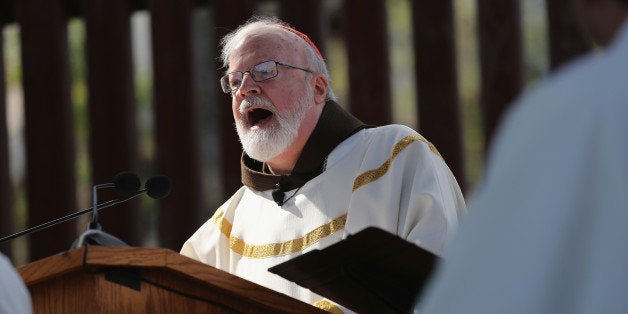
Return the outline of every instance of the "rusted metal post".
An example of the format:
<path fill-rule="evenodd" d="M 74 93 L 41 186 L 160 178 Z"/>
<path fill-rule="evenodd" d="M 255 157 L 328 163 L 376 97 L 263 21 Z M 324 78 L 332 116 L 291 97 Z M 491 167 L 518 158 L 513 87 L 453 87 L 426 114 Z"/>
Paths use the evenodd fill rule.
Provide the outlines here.
<path fill-rule="evenodd" d="M 349 67 L 349 107 L 351 112 L 367 124 L 382 125 L 391 123 L 392 118 L 391 99 L 389 47 L 388 43 L 386 6 L 384 0 L 346 0 L 345 4 L 346 20 L 347 26 L 344 31 L 347 44 Z"/>
<path fill-rule="evenodd" d="M 503 113 L 506 109 L 519 94 L 522 88 L 523 70 L 523 53 L 520 10 L 520 4 L 518 0 L 478 0 L 478 19 L 480 44 L 479 45 L 481 68 L 481 104 L 485 134 L 486 151 L 490 148 L 490 144 Z"/>
<path fill-rule="evenodd" d="M 19 3 L 19 19 L 21 34 L 26 139 L 27 169 L 28 225 L 34 226 L 68 214 L 74 211 L 76 207 L 75 155 L 74 126 L 70 95 L 70 82 L 67 33 L 66 28 L 67 23 L 63 5 L 65 1 L 47 1 L 25 0 Z M 77 235 L 73 227 L 65 224 L 30 235 L 30 259 L 36 260 L 68 249 Z"/>
<path fill-rule="evenodd" d="M 426 0 L 412 0 L 413 33 L 415 52 L 415 70 L 418 95 L 419 129 L 424 136 L 436 146 L 456 177 L 460 186 L 464 191 L 465 183 L 460 111 L 454 36 L 453 9 L 451 0 L 432 1 Z"/>
<path fill-rule="evenodd" d="M 97 184 L 112 182 L 117 172 L 130 171 L 140 174 L 138 156 L 136 112 L 130 32 L 130 8 L 127 0 L 85 0 L 83 4 L 86 29 L 86 38 L 90 133 L 89 140 L 90 156 L 92 168 L 92 183 Z M 117 206 L 98 216 L 105 231 L 118 237 L 130 245 L 140 246 L 139 219 L 140 215 L 139 200 L 134 200 Z M 112 190 L 102 190 L 99 194 L 99 199 L 112 199 L 120 197 Z"/>
<path fill-rule="evenodd" d="M 160 244 L 164 247 L 178 250 L 189 236 L 199 225 L 202 220 L 204 207 L 202 194 L 204 189 L 200 164 L 201 151 L 199 139 L 199 110 L 194 91 L 194 73 L 191 34 L 192 25 L 191 14 L 193 4 L 191 0 L 150 0 L 149 5 L 153 46 L 155 111 L 156 131 L 157 171 L 171 177 L 173 184 L 173 188 L 169 196 L 159 201 L 160 208 L 159 223 Z"/>

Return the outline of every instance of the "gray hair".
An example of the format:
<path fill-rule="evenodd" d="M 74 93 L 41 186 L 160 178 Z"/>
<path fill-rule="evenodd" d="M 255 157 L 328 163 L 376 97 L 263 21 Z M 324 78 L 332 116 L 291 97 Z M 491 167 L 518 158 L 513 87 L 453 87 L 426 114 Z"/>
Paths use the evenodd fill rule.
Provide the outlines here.
<path fill-rule="evenodd" d="M 248 35 L 251 31 L 264 26 L 281 26 L 293 28 L 286 23 L 275 17 L 254 17 L 240 26 L 234 31 L 224 36 L 220 43 L 223 48 L 220 56 L 222 63 L 225 68 L 228 68 L 230 56 L 234 49 L 236 44 L 244 37 Z M 305 54 L 307 63 L 312 67 L 313 72 L 323 74 L 327 79 L 329 83 L 327 90 L 326 100 L 332 100 L 336 102 L 337 98 L 331 86 L 331 80 L 325 60 L 321 58 L 313 47 L 303 39 L 299 37 L 304 43 L 306 48 Z M 276 27 L 279 31 L 290 32 L 290 31 L 282 27 Z"/>

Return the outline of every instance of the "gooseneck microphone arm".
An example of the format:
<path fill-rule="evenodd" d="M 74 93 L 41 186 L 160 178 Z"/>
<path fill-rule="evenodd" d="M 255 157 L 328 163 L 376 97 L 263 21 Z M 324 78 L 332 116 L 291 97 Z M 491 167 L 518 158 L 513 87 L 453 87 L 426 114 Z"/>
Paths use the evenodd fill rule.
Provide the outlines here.
<path fill-rule="evenodd" d="M 98 220 L 98 200 L 97 193 L 98 189 L 103 188 L 107 188 L 114 187 L 120 195 L 125 197 L 131 195 L 139 190 L 140 190 L 140 182 L 139 177 L 135 174 L 131 172 L 126 171 L 117 174 L 114 179 L 113 183 L 98 184 L 93 186 L 92 191 L 92 211 L 93 213 L 91 222 L 88 225 L 88 230 L 102 230 Z"/>
<path fill-rule="evenodd" d="M 86 244 L 92 245 L 113 246 L 127 246 L 129 245 L 112 235 L 102 231 L 97 221 L 97 216 L 98 208 L 96 202 L 96 192 L 97 188 L 94 188 L 94 202 L 93 211 L 94 211 L 92 223 L 89 225 L 88 229 L 77 238 L 72 245 L 72 248 L 80 247 Z M 155 176 L 146 181 L 145 190 L 148 195 L 153 198 L 160 198 L 166 196 L 170 190 L 170 180 L 165 176 Z M 114 181 L 116 188 L 120 194 L 125 196 L 131 194 L 139 190 L 140 186 L 139 179 L 134 174 L 119 174 Z"/>
<path fill-rule="evenodd" d="M 23 235 L 33 233 L 41 230 L 70 220 L 77 217 L 81 216 L 90 212 L 94 212 L 94 207 L 90 207 L 81 211 L 64 216 L 56 219 L 22 231 L 16 233 L 11 235 L 0 238 L 0 243 L 16 238 Z M 100 210 L 106 208 L 125 202 L 142 194 L 148 191 L 146 189 L 142 189 L 128 196 L 105 202 L 96 206 L 97 210 Z"/>
<path fill-rule="evenodd" d="M 85 237 L 97 237 L 96 233 L 101 234 L 106 234 L 100 230 L 97 216 L 99 210 L 106 208 L 125 202 L 142 194 L 145 193 L 150 197 L 154 199 L 160 199 L 165 197 L 169 194 L 172 185 L 170 180 L 167 176 L 161 175 L 156 175 L 148 179 L 145 185 L 144 189 L 140 189 L 140 184 L 139 179 L 134 173 L 124 172 L 117 175 L 113 183 L 102 184 L 94 186 L 93 191 L 94 193 L 93 206 L 78 212 L 70 214 L 25 230 L 0 238 L 0 243 L 53 226 L 91 212 L 93 213 L 92 220 L 88 227 L 88 230 L 84 233 Z M 104 187 L 115 187 L 117 191 L 122 197 L 99 204 L 97 205 L 96 190 Z M 115 237 L 106 235 L 113 239 Z"/>
<path fill-rule="evenodd" d="M 114 187 L 116 186 L 112 183 L 105 183 L 107 184 L 102 184 L 94 185 L 92 189 L 92 206 L 91 208 L 93 212 L 92 219 L 88 227 L 88 229 L 96 229 L 100 231 L 101 227 L 98 221 L 98 207 L 99 205 L 97 199 L 97 190 L 100 188 L 105 188 Z"/>

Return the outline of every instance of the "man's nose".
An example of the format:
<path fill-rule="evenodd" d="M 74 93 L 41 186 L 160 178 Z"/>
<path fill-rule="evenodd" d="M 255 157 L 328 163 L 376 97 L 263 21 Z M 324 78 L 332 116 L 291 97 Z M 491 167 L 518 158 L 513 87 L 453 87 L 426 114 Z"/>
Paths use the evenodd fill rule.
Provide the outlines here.
<path fill-rule="evenodd" d="M 244 97 L 251 94 L 259 94 L 260 92 L 260 88 L 257 82 L 256 82 L 251 78 L 250 73 L 245 73 L 242 79 L 241 85 L 239 87 L 236 91 L 236 93 L 240 94 L 243 98 Z"/>

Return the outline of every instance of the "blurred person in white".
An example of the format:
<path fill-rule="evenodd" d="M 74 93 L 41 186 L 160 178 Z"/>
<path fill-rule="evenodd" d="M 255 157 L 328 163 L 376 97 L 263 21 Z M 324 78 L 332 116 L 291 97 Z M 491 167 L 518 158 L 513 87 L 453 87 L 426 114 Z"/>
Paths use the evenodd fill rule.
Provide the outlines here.
<path fill-rule="evenodd" d="M 32 313 L 32 306 L 30 294 L 25 285 L 22 279 L 17 272 L 8 258 L 4 255 L 0 253 L 0 314 L 13 314 Z"/>
<path fill-rule="evenodd" d="M 316 47 L 308 37 L 274 18 L 255 18 L 223 38 L 223 62 L 227 71 L 221 80 L 222 90 L 232 96 L 232 109 L 237 131 L 245 152 L 241 158 L 243 186 L 182 246 L 182 254 L 324 309 L 337 310 L 335 305 L 310 291 L 267 271 L 269 267 L 279 264 L 314 249 L 322 249 L 370 226 L 376 226 L 414 243 L 436 254 L 441 254 L 445 242 L 456 229 L 459 217 L 467 208 L 456 180 L 436 148 L 414 130 L 400 125 L 369 127 L 347 112 L 335 102 L 325 61 Z"/>
<path fill-rule="evenodd" d="M 605 48 L 577 60 L 552 74 L 519 99 L 503 123 L 488 161 L 486 176 L 471 204 L 470 208 L 434 277 L 415 308 L 418 313 L 533 313 L 537 314 L 576 313 L 628 313 L 628 21 L 628 0 L 573 0 L 585 25 L 596 42 Z"/>

